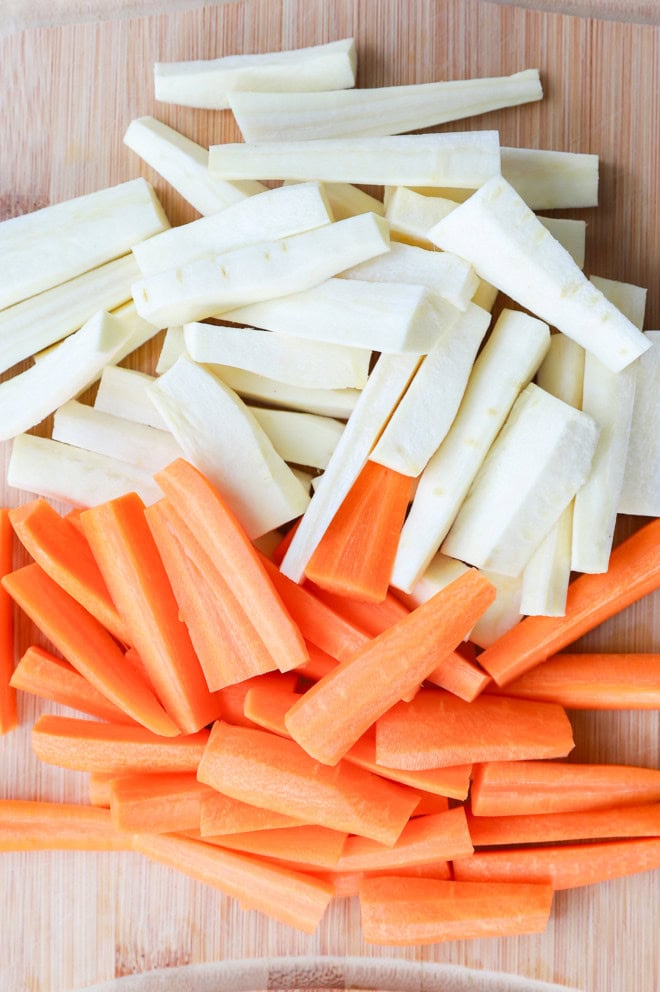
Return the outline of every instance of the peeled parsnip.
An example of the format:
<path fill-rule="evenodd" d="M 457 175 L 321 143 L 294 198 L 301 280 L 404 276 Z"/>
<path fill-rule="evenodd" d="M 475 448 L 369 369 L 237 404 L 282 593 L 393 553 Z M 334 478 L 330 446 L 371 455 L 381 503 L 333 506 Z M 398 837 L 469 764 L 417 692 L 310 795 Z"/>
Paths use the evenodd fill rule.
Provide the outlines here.
<path fill-rule="evenodd" d="M 660 331 L 648 331 L 645 335 L 652 345 L 638 361 L 635 366 L 636 388 L 629 442 L 622 490 L 618 508 L 621 513 L 648 516 L 660 516 L 660 387 Z"/>
<path fill-rule="evenodd" d="M 154 406 L 147 391 L 147 387 L 155 381 L 154 377 L 142 372 L 113 365 L 109 365 L 103 370 L 93 406 L 99 411 L 162 430 L 168 430 L 168 426 Z"/>
<path fill-rule="evenodd" d="M 586 222 L 579 219 L 547 217 L 538 215 L 538 218 L 543 225 L 560 244 L 566 249 L 580 269 L 584 268 L 586 245 Z"/>
<path fill-rule="evenodd" d="M 562 152 L 550 150 L 503 147 L 501 151 L 503 176 L 532 210 L 539 210 L 597 206 L 599 182 L 598 155 L 570 152 Z"/>
<path fill-rule="evenodd" d="M 383 216 L 385 212 L 385 207 L 381 200 L 350 183 L 339 183 L 325 182 L 322 187 L 330 206 L 334 220 L 339 220 L 367 212 L 373 212 Z M 299 180 L 286 180 L 283 185 L 296 184 Z"/>
<path fill-rule="evenodd" d="M 344 425 L 334 418 L 287 410 L 272 409 L 257 406 L 249 408 L 272 442 L 277 452 L 286 462 L 321 469 L 326 467 L 344 429 Z"/>
<path fill-rule="evenodd" d="M 319 389 L 295 386 L 277 381 L 273 378 L 226 366 L 213 365 L 213 372 L 227 385 L 243 398 L 296 411 L 305 412 L 342 419 L 346 419 L 353 413 L 361 394 L 360 390 L 353 389 Z"/>
<path fill-rule="evenodd" d="M 433 247 L 427 236 L 429 230 L 449 213 L 458 206 L 454 201 L 439 197 L 422 195 L 404 186 L 394 188 L 388 200 L 385 215 L 390 225 L 391 235 L 398 240 L 428 249 Z"/>

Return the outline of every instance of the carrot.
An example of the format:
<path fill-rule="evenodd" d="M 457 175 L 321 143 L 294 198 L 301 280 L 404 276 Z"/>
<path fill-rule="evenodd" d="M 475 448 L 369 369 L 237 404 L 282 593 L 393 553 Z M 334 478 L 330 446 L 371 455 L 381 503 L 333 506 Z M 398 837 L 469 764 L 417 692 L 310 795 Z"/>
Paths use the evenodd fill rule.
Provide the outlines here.
<path fill-rule="evenodd" d="M 124 656 L 118 644 L 103 626 L 74 599 L 56 583 L 36 564 L 30 564 L 4 577 L 3 584 L 9 594 L 71 665 L 101 693 L 133 719 L 155 733 L 171 737 L 180 732 L 160 704 L 148 683 L 124 661 Z"/>
<path fill-rule="evenodd" d="M 360 885 L 360 903 L 363 937 L 369 943 L 400 946 L 434 943 L 440 941 L 541 932 L 548 923 L 554 889 L 549 884 L 487 883 L 412 878 L 404 879 L 386 876 L 379 878 L 365 878 Z"/>
<path fill-rule="evenodd" d="M 32 729 L 32 746 L 37 757 L 42 761 L 69 769 L 118 775 L 139 772 L 192 772 L 196 770 L 208 738 L 208 731 L 202 730 L 194 734 L 167 739 L 152 733 L 143 727 L 105 723 L 49 714 L 40 716 Z"/>
<path fill-rule="evenodd" d="M 471 702 L 482 692 L 491 681 L 490 677 L 476 664 L 464 656 L 457 648 L 445 657 L 427 677 L 427 681 L 454 694 L 465 701 Z"/>
<path fill-rule="evenodd" d="M 220 718 L 225 722 L 240 726 L 254 727 L 260 724 L 249 718 L 245 712 L 245 704 L 248 693 L 254 690 L 266 696 L 271 690 L 294 692 L 298 677 L 296 672 L 271 672 L 254 677 L 224 688 L 217 693 L 220 706 Z"/>
<path fill-rule="evenodd" d="M 249 804 L 218 792 L 211 790 L 201 798 L 200 821 L 200 832 L 202 837 L 251 832 L 261 830 L 269 830 L 302 825 L 302 821 L 288 815 L 256 805 Z"/>
<path fill-rule="evenodd" d="M 25 548 L 51 579 L 59 585 L 96 618 L 120 641 L 128 643 L 128 636 L 126 627 L 112 599 L 86 538 L 80 529 L 72 523 L 70 516 L 63 517 L 44 499 L 40 498 L 10 511 L 10 517 L 13 528 Z"/>
<path fill-rule="evenodd" d="M 453 861 L 455 878 L 465 881 L 481 881 L 487 884 L 506 882 L 548 883 L 556 890 L 580 887 L 660 867 L 660 837 L 602 841 L 587 843 L 550 845 L 478 852 L 469 858 Z"/>
<path fill-rule="evenodd" d="M 420 800 L 413 813 L 414 818 L 447 811 L 449 808 L 449 797 L 432 793 L 428 793 L 422 792 Z"/>
<path fill-rule="evenodd" d="M 498 639 L 479 656 L 479 663 L 500 686 L 505 685 L 556 653 L 602 622 L 660 586 L 660 517 L 644 526 L 616 547 L 610 557 L 609 568 L 606 573 L 581 575 L 568 586 L 565 617 L 526 617 Z"/>
<path fill-rule="evenodd" d="M 106 773 L 96 772 L 90 774 L 88 783 L 89 795 L 89 801 L 92 806 L 103 807 L 109 810 L 111 798 L 111 782 L 119 776 L 113 773 Z"/>
<path fill-rule="evenodd" d="M 430 689 L 421 691 L 411 703 L 398 703 L 378 721 L 376 728 L 376 755 L 378 761 L 391 767 L 424 768 L 487 761 L 559 757 L 567 755 L 574 746 L 570 723 L 563 709 L 555 704 L 541 703 L 490 696 L 481 696 L 469 703 L 441 690 Z"/>
<path fill-rule="evenodd" d="M 205 842 L 215 844 L 221 847 L 285 861 L 291 864 L 304 864 L 315 867 L 331 869 L 338 863 L 348 837 L 347 833 L 316 825 L 300 825 L 273 829 L 264 829 L 215 837 L 209 836 L 204 837 Z"/>
<path fill-rule="evenodd" d="M 370 636 L 375 637 L 405 617 L 411 611 L 389 591 L 384 599 L 380 602 L 364 602 L 335 594 L 319 587 L 307 581 L 304 585 L 320 600 Z"/>
<path fill-rule="evenodd" d="M 185 460 L 177 459 L 162 471 L 156 474 L 155 479 L 193 531 L 206 546 L 220 573 L 226 576 L 239 603 L 243 605 L 244 614 L 269 650 L 278 669 L 283 670 L 294 668 L 306 660 L 307 654 L 303 640 L 262 564 L 261 558 L 217 489 L 201 473 Z"/>
<path fill-rule="evenodd" d="M 17 726 L 18 720 L 16 696 L 15 688 L 11 684 L 11 679 L 14 668 L 14 640 L 13 605 L 10 596 L 4 587 L 0 586 L 0 734 L 8 733 Z M 12 570 L 13 548 L 13 533 L 8 509 L 0 507 L 0 578 L 9 574 Z"/>
<path fill-rule="evenodd" d="M 394 626 L 384 632 L 310 688 L 286 715 L 285 722 L 290 735 L 316 759 L 328 764 L 335 764 L 377 719 L 403 697 L 414 691 L 443 658 L 457 646 L 494 599 L 495 589 L 476 569 L 470 569 Z"/>
<path fill-rule="evenodd" d="M 176 832 L 199 827 L 202 796 L 212 791 L 197 780 L 194 772 L 162 774 L 140 773 L 115 778 L 110 784 L 110 808 L 113 825 L 118 831 L 159 833 Z"/>
<path fill-rule="evenodd" d="M 345 762 L 331 769 L 317 763 L 294 742 L 264 731 L 235 727 L 219 722 L 214 725 L 198 770 L 198 778 L 219 791 L 248 803 L 259 805 L 337 830 L 368 836 L 387 844 L 395 842 L 418 801 L 418 795 Z"/>
<path fill-rule="evenodd" d="M 90 806 L 52 802 L 4 799 L 0 801 L 0 851 L 72 850 L 91 851 L 129 850 L 131 846 L 130 840 L 118 833 L 113 826 L 108 811 Z"/>
<path fill-rule="evenodd" d="M 468 812 L 467 817 L 470 832 L 474 846 L 490 846 L 556 842 L 560 841 L 603 838 L 620 838 L 638 836 L 660 836 L 660 803 L 653 803 L 648 805 L 557 813 L 502 816 L 475 816 Z"/>
<path fill-rule="evenodd" d="M 239 900 L 244 909 L 256 909 L 286 924 L 310 933 L 314 932 L 331 900 L 333 893 L 332 886 L 310 876 L 288 870 L 247 855 L 230 851 L 192 839 L 175 835 L 135 834 L 133 844 L 135 849 L 150 859 L 178 870 Z"/>
<path fill-rule="evenodd" d="M 625 765 L 583 764 L 567 762 L 519 761 L 495 761 L 480 766 L 474 772 L 471 796 L 472 810 L 476 816 L 515 815 L 533 813 L 559 813 L 580 810 L 584 811 L 657 802 L 660 798 L 660 770 Z"/>
<path fill-rule="evenodd" d="M 279 567 L 292 541 L 296 531 L 300 523 L 301 517 L 293 522 L 279 542 L 273 550 L 271 556 L 271 561 Z"/>
<path fill-rule="evenodd" d="M 137 493 L 130 493 L 82 512 L 81 519 L 86 536 L 113 598 L 127 627 L 130 642 L 137 650 L 159 698 L 170 716 L 183 733 L 194 733 L 217 716 L 218 706 L 206 684 L 185 625 L 179 620 L 178 609 L 169 580 L 144 515 L 144 506 Z"/>
<path fill-rule="evenodd" d="M 307 646 L 309 654 L 309 660 L 303 665 L 298 667 L 297 671 L 302 677 L 311 681 L 317 681 L 337 666 L 339 661 L 308 641 Z"/>
<path fill-rule="evenodd" d="M 29 646 L 15 669 L 10 683 L 14 688 L 73 708 L 102 720 L 118 723 L 135 723 L 126 713 L 112 703 L 70 665 L 39 646 Z"/>
<path fill-rule="evenodd" d="M 427 879 L 452 880 L 451 862 L 441 861 L 435 863 L 392 870 L 361 872 L 318 871 L 314 873 L 316 877 L 333 885 L 335 898 L 351 898 L 359 895 L 361 882 L 366 878 L 375 878 L 385 876 L 391 877 L 395 876 L 402 880 L 402 885 L 406 884 L 405 879 L 422 877 Z"/>
<path fill-rule="evenodd" d="M 660 708 L 660 654 L 605 653 L 575 654 L 564 653 L 556 655 L 506 685 L 505 690 L 494 687 L 488 690 L 512 697 L 554 702 L 571 709 L 612 710 L 643 710 Z"/>
<path fill-rule="evenodd" d="M 375 462 L 368 461 L 354 482 L 313 553 L 305 569 L 305 576 L 319 586 L 339 595 L 369 602 L 382 602 L 386 597 L 403 522 L 411 497 L 413 479 Z"/>

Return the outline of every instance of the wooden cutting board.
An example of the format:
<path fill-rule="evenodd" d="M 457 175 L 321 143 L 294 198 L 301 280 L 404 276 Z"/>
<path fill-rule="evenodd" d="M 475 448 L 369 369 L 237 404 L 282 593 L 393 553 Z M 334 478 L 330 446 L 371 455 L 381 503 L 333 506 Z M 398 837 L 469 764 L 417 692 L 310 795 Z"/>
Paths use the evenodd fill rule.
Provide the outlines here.
<path fill-rule="evenodd" d="M 237 138 L 230 115 L 157 105 L 152 97 L 152 62 L 295 47 L 356 35 L 359 53 L 359 85 L 368 86 L 509 73 L 533 65 L 541 69 L 546 95 L 545 102 L 472 119 L 467 127 L 500 127 L 502 143 L 598 153 L 601 157 L 601 208 L 571 213 L 589 220 L 587 271 L 649 287 L 647 329 L 660 327 L 659 129 L 660 31 L 652 26 L 567 17 L 469 0 L 242 0 L 236 3 L 133 20 L 119 19 L 29 31 L 0 38 L 0 217 L 7 217 L 142 174 L 153 181 L 174 224 L 192 218 L 191 210 L 121 144 L 130 119 L 151 113 L 203 143 Z M 657 922 L 660 918 L 660 874 L 656 872 L 556 896 L 551 926 L 540 936 L 379 950 L 361 942 L 357 901 L 337 903 L 313 938 L 297 933 L 253 913 L 245 916 L 234 902 L 133 855 L 5 854 L 0 859 L 0 917 L 4 946 L 0 959 L 0 987 L 7 992 L 65 992 L 83 985 L 157 967 L 232 958 L 330 954 L 451 962 L 563 983 L 594 992 L 649 992 L 660 987 Z M 660 766 L 659 714 L 574 714 L 577 759 Z M 0 742 L 0 796 L 85 801 L 86 777 L 38 766 L 29 753 L 29 729 L 37 714 L 53 707 L 22 698 L 20 730 Z M 640 651 L 660 650 L 660 598 L 650 598 L 601 627 L 582 643 L 592 648 Z M 156 350 L 152 345 L 132 363 L 149 369 Z M 32 634 L 23 620 L 19 627 L 19 650 L 23 650 Z M 13 491 L 2 494 L 12 505 L 26 498 Z M 7 448 L 2 451 L 2 479 L 6 469 Z M 621 534 L 636 524 L 623 520 Z"/>

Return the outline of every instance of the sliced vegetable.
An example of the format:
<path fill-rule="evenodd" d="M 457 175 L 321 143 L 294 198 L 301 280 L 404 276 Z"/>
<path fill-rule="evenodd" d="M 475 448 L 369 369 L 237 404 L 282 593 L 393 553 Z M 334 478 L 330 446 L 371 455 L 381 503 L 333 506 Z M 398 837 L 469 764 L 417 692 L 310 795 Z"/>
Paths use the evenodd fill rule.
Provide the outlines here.
<path fill-rule="evenodd" d="M 619 502 L 618 512 L 646 516 L 660 516 L 660 431 L 657 426 L 660 421 L 660 402 L 657 384 L 660 374 L 660 331 L 648 331 L 645 335 L 652 345 L 635 364 L 636 386 L 629 443 L 622 490 Z"/>
<path fill-rule="evenodd" d="M 0 586 L 0 735 L 7 733 L 16 727 L 18 719 L 15 688 L 11 682 L 14 666 L 14 634 L 13 605 L 11 597 L 4 586 Z M 13 531 L 10 519 L 10 511 L 6 508 L 0 508 L 0 579 L 9 574 L 13 567 Z"/>
<path fill-rule="evenodd" d="M 112 825 L 109 811 L 79 804 L 26 800 L 2 799 L 0 803 L 0 851 L 73 850 L 82 851 L 108 851 L 131 850 L 130 839 L 118 833 Z"/>
<path fill-rule="evenodd" d="M 110 783 L 110 809 L 113 826 L 119 831 L 135 833 L 173 833 L 199 827 L 202 798 L 212 791 L 196 779 L 194 772 L 147 774 L 120 775 Z"/>
<path fill-rule="evenodd" d="M 660 836 L 660 803 L 653 803 L 648 805 L 558 813 L 523 814 L 512 816 L 475 816 L 468 813 L 468 825 L 473 844 L 477 846 L 492 846 L 555 842 L 571 840 L 602 838 L 620 838 L 638 836 Z"/>

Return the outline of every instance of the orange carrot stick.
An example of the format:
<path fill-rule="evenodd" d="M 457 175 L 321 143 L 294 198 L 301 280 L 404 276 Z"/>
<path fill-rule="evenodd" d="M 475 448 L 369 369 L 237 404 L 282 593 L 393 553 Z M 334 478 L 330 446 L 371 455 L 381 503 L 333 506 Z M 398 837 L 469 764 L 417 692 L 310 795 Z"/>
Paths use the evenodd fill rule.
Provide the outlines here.
<path fill-rule="evenodd" d="M 660 803 L 652 803 L 647 805 L 558 813 L 499 816 L 477 816 L 467 813 L 470 835 L 475 846 L 511 845 L 605 838 L 621 838 L 639 836 L 660 836 Z"/>
<path fill-rule="evenodd" d="M 17 726 L 18 721 L 15 689 L 10 682 L 14 668 L 14 641 L 13 604 L 10 596 L 4 587 L 0 586 L 0 734 L 8 733 Z M 12 570 L 13 546 L 13 533 L 8 509 L 0 508 L 0 578 L 9 574 Z"/>
<path fill-rule="evenodd" d="M 112 825 L 109 812 L 96 807 L 64 803 L 7 799 L 0 801 L 0 851 L 65 850 L 98 851 L 127 850 L 131 848 L 130 839 L 119 834 Z"/>
<path fill-rule="evenodd" d="M 400 868 L 395 871 L 389 870 L 362 872 L 346 872 L 332 871 L 324 872 L 318 871 L 314 873 L 318 878 L 333 885 L 335 898 L 350 898 L 359 895 L 361 882 L 366 878 L 375 878 L 384 876 L 402 878 L 404 886 L 407 878 L 420 878 L 446 880 L 452 880 L 451 862 L 442 861 L 408 868 Z"/>
<path fill-rule="evenodd" d="M 332 657 L 324 651 L 312 644 L 308 642 L 309 660 L 297 669 L 298 674 L 312 681 L 317 681 L 334 669 L 339 664 L 338 660 Z"/>
<path fill-rule="evenodd" d="M 31 564 L 13 572 L 2 580 L 6 590 L 70 664 L 100 692 L 132 718 L 155 733 L 173 737 L 180 731 L 165 712 L 147 682 L 126 663 L 119 645 L 101 624 L 43 571 L 39 565 Z"/>
<path fill-rule="evenodd" d="M 235 727 L 218 722 L 214 726 L 198 770 L 198 778 L 219 791 L 253 805 L 261 805 L 306 821 L 339 830 L 371 837 L 384 843 L 395 843 L 418 800 L 418 795 L 346 763 L 331 769 L 317 763 L 294 742 L 264 731 Z"/>
<path fill-rule="evenodd" d="M 446 656 L 427 677 L 427 681 L 454 694 L 465 701 L 471 702 L 482 692 L 491 681 L 490 677 L 476 664 L 468 659 L 457 649 Z"/>
<path fill-rule="evenodd" d="M 244 909 L 256 909 L 286 924 L 310 933 L 316 929 L 333 895 L 332 886 L 313 877 L 289 870 L 248 855 L 226 850 L 200 841 L 176 835 L 136 834 L 134 838 L 133 848 L 151 859 L 180 871 L 239 900 Z"/>
<path fill-rule="evenodd" d="M 406 695 L 413 692 L 442 659 L 459 644 L 496 596 L 494 588 L 476 569 L 470 569 L 398 623 L 384 632 L 310 688 L 286 715 L 285 722 L 289 733 L 310 755 L 327 764 L 335 764 L 379 717 Z"/>
<path fill-rule="evenodd" d="M 212 791 L 197 780 L 194 772 L 163 774 L 136 774 L 118 777 L 110 782 L 110 809 L 113 826 L 120 831 L 159 833 L 184 831 L 199 828 L 202 797 Z"/>
<path fill-rule="evenodd" d="M 331 869 L 338 863 L 348 837 L 347 833 L 316 825 L 301 825 L 272 829 L 264 829 L 241 833 L 204 837 L 205 842 L 215 844 L 221 847 L 285 861 L 291 864 L 303 864 L 320 868 Z"/>
<path fill-rule="evenodd" d="M 415 878 L 404 879 L 386 876 L 381 878 L 365 878 L 360 885 L 360 902 L 363 936 L 367 942 L 384 945 L 399 946 L 427 944 L 442 941 L 541 932 L 548 923 L 554 889 L 548 884 L 533 885 L 516 883 L 483 884 L 478 882 L 444 881 Z"/>
<path fill-rule="evenodd" d="M 240 726 L 252 727 L 261 725 L 249 718 L 245 711 L 245 705 L 248 694 L 253 690 L 257 691 L 260 696 L 268 696 L 272 690 L 277 692 L 281 691 L 294 692 L 298 679 L 297 672 L 282 673 L 277 671 L 263 674 L 226 687 L 218 692 L 218 698 L 220 706 L 220 718 L 225 722 Z"/>
<path fill-rule="evenodd" d="M 477 816 L 515 815 L 533 813 L 553 813 L 633 806 L 660 801 L 660 770 L 626 765 L 582 764 L 567 762 L 532 761 L 496 761 L 481 765 L 474 772 L 471 796 L 472 812 Z"/>
<path fill-rule="evenodd" d="M 449 808 L 449 797 L 428 792 L 422 792 L 420 800 L 413 813 L 413 817 L 425 816 L 447 811 Z"/>
<path fill-rule="evenodd" d="M 526 617 L 498 639 L 479 656 L 479 663 L 500 686 L 507 684 L 538 664 L 553 655 L 602 622 L 660 586 L 660 518 L 644 526 L 612 551 L 607 573 L 580 575 L 568 588 L 565 617 Z"/>
<path fill-rule="evenodd" d="M 302 825 L 302 821 L 286 814 L 243 802 L 213 790 L 202 797 L 200 815 L 200 833 L 202 837 L 241 833 L 263 830 L 269 830 Z"/>
<path fill-rule="evenodd" d="M 169 580 L 146 520 L 142 501 L 136 493 L 130 493 L 82 512 L 81 519 L 85 533 L 108 587 L 128 630 L 130 642 L 137 650 L 158 696 L 168 713 L 182 732 L 193 733 L 213 720 L 219 710 L 206 684 L 186 628 L 179 618 L 178 609 Z"/>
<path fill-rule="evenodd" d="M 167 738 L 152 733 L 143 727 L 104 723 L 49 714 L 40 716 L 32 729 L 32 746 L 37 757 L 44 762 L 75 770 L 119 775 L 138 772 L 192 772 L 196 770 L 208 738 L 208 731 L 203 730 L 191 735 Z"/>
<path fill-rule="evenodd" d="M 99 772 L 90 774 L 88 783 L 89 793 L 89 801 L 92 806 L 110 808 L 111 792 L 111 783 L 117 776 L 112 773 L 103 773 Z"/>
<path fill-rule="evenodd" d="M 389 591 L 383 601 L 377 603 L 371 602 L 364 602 L 335 594 L 319 587 L 310 582 L 306 582 L 305 586 L 319 599 L 354 625 L 362 630 L 371 637 L 375 637 L 405 617 L 411 611 Z"/>

